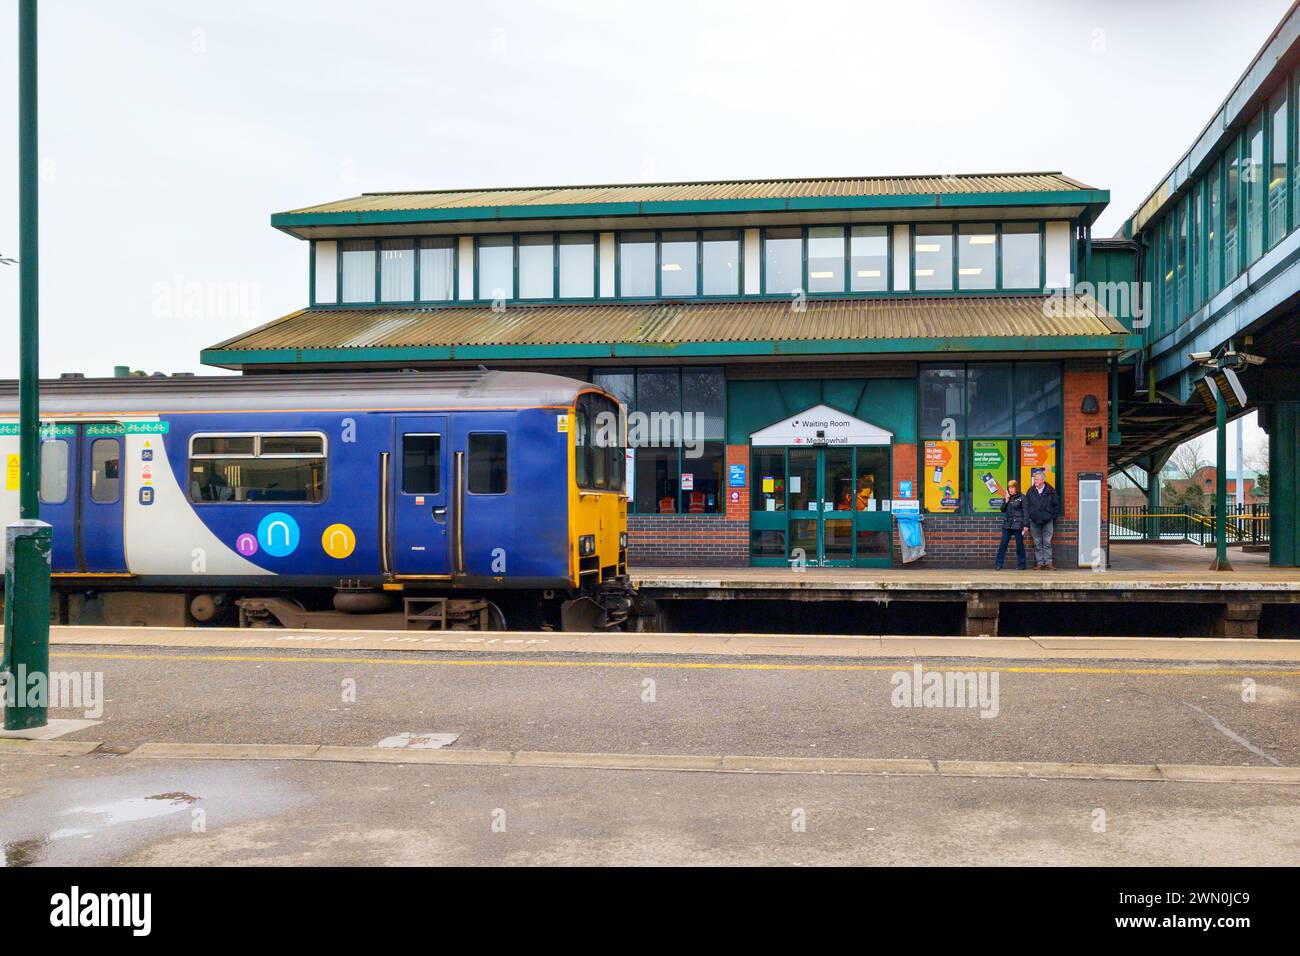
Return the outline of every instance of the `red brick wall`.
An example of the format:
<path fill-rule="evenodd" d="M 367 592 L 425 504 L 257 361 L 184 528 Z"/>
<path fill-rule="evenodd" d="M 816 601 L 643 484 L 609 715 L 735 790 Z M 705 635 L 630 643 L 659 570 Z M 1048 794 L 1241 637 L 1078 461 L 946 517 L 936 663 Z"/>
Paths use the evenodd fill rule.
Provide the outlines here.
<path fill-rule="evenodd" d="M 749 445 L 728 445 L 725 450 L 724 489 L 726 505 L 726 515 L 729 520 L 743 521 L 747 524 L 749 519 L 750 505 L 750 492 L 748 482 L 754 480 L 749 474 L 750 450 Z M 746 487 L 735 489 L 726 486 L 726 475 L 731 465 L 745 465 L 747 481 Z M 734 502 L 730 499 L 733 492 L 738 492 L 738 500 Z"/>
<path fill-rule="evenodd" d="M 1105 477 L 1108 467 L 1109 377 L 1106 361 L 1101 359 L 1065 361 L 1063 391 L 1064 416 L 1063 449 L 1063 467 L 1059 469 L 1058 481 L 1064 504 L 1064 514 L 1060 530 L 1061 547 L 1055 549 L 1058 567 L 1076 567 L 1078 563 L 1077 529 L 1078 515 L 1078 473 L 1095 472 L 1103 475 L 1101 510 L 1103 516 L 1101 546 L 1107 547 L 1109 490 Z M 1098 411 L 1092 415 L 1081 412 L 1085 395 L 1093 395 L 1098 401 Z M 1101 437 L 1090 445 L 1086 440 L 1086 431 L 1089 427 L 1101 429 Z"/>
<path fill-rule="evenodd" d="M 748 519 L 735 521 L 721 515 L 628 515 L 629 563 L 639 568 L 663 566 L 716 567 L 740 567 L 748 564 Z"/>
<path fill-rule="evenodd" d="M 920 497 L 920 488 L 917 481 L 918 461 L 918 446 L 914 443 L 907 444 L 897 443 L 893 447 L 892 465 L 893 479 L 893 486 L 890 497 L 895 498 L 900 497 L 899 491 L 900 481 L 911 480 L 913 489 L 913 497 Z"/>

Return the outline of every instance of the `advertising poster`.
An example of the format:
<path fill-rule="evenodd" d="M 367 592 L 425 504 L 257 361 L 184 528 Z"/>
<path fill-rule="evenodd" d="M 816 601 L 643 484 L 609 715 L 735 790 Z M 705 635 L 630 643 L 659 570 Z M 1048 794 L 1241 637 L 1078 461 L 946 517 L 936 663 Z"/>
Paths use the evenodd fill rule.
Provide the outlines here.
<path fill-rule="evenodd" d="M 971 446 L 972 488 L 972 510 L 977 513 L 999 513 L 1006 496 L 1006 486 L 1008 479 L 1008 442 L 1004 440 L 972 440 Z"/>
<path fill-rule="evenodd" d="M 955 512 L 960 506 L 960 444 L 956 441 L 929 440 L 924 442 L 923 461 L 921 480 L 924 490 L 923 495 L 925 510 L 932 513 Z"/>
<path fill-rule="evenodd" d="M 1057 479 L 1057 441 L 1050 439 L 1034 439 L 1020 441 L 1020 473 L 1021 491 L 1026 492 L 1030 488 L 1033 470 L 1041 468 L 1045 470 L 1045 481 L 1059 491 L 1060 489 Z"/>

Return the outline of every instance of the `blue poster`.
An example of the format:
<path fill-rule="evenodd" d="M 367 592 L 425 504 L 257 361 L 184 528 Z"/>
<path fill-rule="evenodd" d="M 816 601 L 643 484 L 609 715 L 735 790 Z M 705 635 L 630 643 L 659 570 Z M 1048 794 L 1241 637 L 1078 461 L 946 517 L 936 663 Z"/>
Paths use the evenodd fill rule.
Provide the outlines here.
<path fill-rule="evenodd" d="M 899 497 L 903 499 L 910 499 L 914 497 L 913 490 L 913 482 L 910 480 L 899 480 Z"/>
<path fill-rule="evenodd" d="M 746 466 L 743 464 L 734 464 L 728 466 L 728 481 L 729 487 L 746 487 Z"/>

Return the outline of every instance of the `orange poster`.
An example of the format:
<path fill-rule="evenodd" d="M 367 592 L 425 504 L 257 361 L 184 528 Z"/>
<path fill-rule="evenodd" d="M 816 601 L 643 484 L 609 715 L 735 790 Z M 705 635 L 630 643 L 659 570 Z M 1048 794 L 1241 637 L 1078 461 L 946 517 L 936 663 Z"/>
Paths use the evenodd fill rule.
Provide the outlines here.
<path fill-rule="evenodd" d="M 1052 439 L 1033 439 L 1020 441 L 1020 479 L 1022 491 L 1027 491 L 1031 484 L 1033 470 L 1043 469 L 1046 482 L 1059 490 L 1057 479 L 1057 441 Z"/>
<path fill-rule="evenodd" d="M 923 465 L 921 480 L 924 488 L 923 497 L 925 511 L 933 513 L 956 512 L 960 505 L 960 443 L 956 441 L 944 441 L 933 440 L 924 442 Z"/>

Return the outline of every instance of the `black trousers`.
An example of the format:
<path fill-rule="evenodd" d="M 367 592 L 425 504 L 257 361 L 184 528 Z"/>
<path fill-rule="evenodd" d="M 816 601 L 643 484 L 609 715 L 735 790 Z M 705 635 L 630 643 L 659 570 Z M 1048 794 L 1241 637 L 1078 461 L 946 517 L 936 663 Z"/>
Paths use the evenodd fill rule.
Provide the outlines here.
<path fill-rule="evenodd" d="M 1024 536 L 1021 531 L 1004 528 L 996 557 L 995 566 L 999 570 L 1003 568 L 1009 542 L 1013 537 L 1015 541 L 1018 568 L 1023 571 L 1026 567 L 1026 552 L 1024 540 Z"/>

